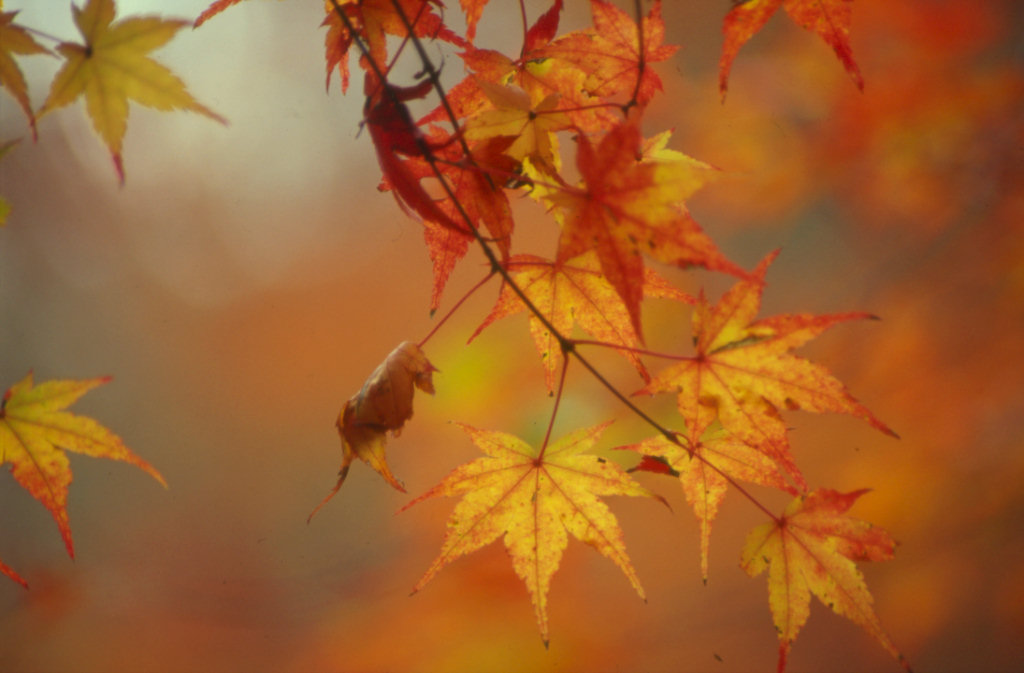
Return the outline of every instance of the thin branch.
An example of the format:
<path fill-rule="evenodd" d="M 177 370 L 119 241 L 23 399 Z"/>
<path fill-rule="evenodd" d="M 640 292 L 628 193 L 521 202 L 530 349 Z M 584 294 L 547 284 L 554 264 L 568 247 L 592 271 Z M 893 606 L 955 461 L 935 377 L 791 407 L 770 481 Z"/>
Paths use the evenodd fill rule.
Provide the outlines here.
<path fill-rule="evenodd" d="M 407 35 L 402 41 L 392 57 L 390 62 L 387 67 L 387 72 L 390 73 L 405 47 L 409 42 L 409 35 Z M 423 1 L 416 15 L 412 21 L 412 27 L 414 27 L 419 21 L 427 7 L 428 3 Z M 412 28 L 407 33 L 412 34 Z"/>
<path fill-rule="evenodd" d="M 487 178 L 492 189 L 496 189 L 488 174 L 480 169 L 476 162 L 460 129 L 457 118 L 440 81 L 439 72 L 434 66 L 421 41 L 413 32 L 413 27 L 398 0 L 392 0 L 392 5 L 403 23 L 408 35 L 417 51 L 424 69 L 428 76 L 453 127 L 453 134 L 457 138 L 463 152 L 471 167 L 481 172 Z M 446 190 L 466 220 L 472 230 L 471 220 L 458 202 L 450 188 L 446 186 Z M 447 184 L 431 160 L 433 152 L 428 152 L 426 156 L 435 172 L 438 179 Z M 337 0 L 331 0 L 335 5 Z"/>
<path fill-rule="evenodd" d="M 519 5 L 521 21 L 523 33 L 523 45 L 520 54 L 520 59 L 525 55 L 526 41 L 529 32 L 529 28 L 525 4 L 525 0 L 519 0 Z"/>
<path fill-rule="evenodd" d="M 629 109 L 637 104 L 641 86 L 647 65 L 646 60 L 643 27 L 643 17 L 641 5 L 641 0 L 634 0 L 634 12 L 636 19 L 638 43 L 638 53 L 637 76 L 635 87 L 630 99 L 622 108 L 624 114 L 628 114 Z"/>
<path fill-rule="evenodd" d="M 459 299 L 451 309 L 447 312 L 418 344 L 421 349 L 431 337 L 439 330 L 464 302 L 496 274 L 492 271 L 471 288 L 464 296 Z"/>

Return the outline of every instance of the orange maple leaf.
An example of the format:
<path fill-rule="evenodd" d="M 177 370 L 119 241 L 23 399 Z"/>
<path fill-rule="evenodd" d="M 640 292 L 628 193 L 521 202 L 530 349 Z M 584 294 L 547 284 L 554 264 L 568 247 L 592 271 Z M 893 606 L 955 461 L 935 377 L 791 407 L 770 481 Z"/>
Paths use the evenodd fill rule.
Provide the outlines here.
<path fill-rule="evenodd" d="M 469 145 L 472 161 L 465 159 L 462 147 L 453 136 L 433 126 L 422 141 L 432 151 L 434 166 L 423 155 L 401 160 L 401 172 L 406 182 L 413 184 L 420 194 L 415 210 L 423 218 L 424 236 L 433 265 L 434 281 L 430 306 L 432 311 L 438 308 L 443 290 L 456 263 L 464 257 L 475 237 L 463 223 L 468 221 L 474 229 L 486 228 L 502 259 L 508 258 L 514 223 L 508 198 L 501 186 L 513 172 L 512 160 L 500 153 L 509 144 L 500 139 L 485 139 Z M 420 184 L 420 180 L 436 178 L 435 169 L 441 174 L 453 196 L 442 190 L 442 197 L 434 201 Z M 380 188 L 398 190 L 393 172 L 386 172 Z M 497 173 L 492 172 L 495 167 L 501 168 Z"/>
<path fill-rule="evenodd" d="M 465 232 L 436 224 L 429 220 L 424 220 L 424 238 L 432 264 L 434 281 L 431 294 L 430 309 L 433 313 L 440 305 L 443 291 L 456 264 L 465 257 L 473 240 L 472 236 Z"/>
<path fill-rule="evenodd" d="M 448 92 L 449 103 L 458 118 L 466 117 L 493 107 L 480 81 L 498 85 L 514 85 L 526 91 L 533 106 L 546 100 L 551 102 L 543 114 L 563 114 L 568 116 L 573 126 L 587 133 L 599 132 L 617 123 L 625 99 L 644 105 L 661 86 L 660 77 L 649 67 L 651 63 L 667 59 L 677 47 L 663 45 L 664 27 L 659 0 L 642 20 L 640 29 L 630 15 L 604 0 L 590 0 L 594 25 L 556 38 L 562 1 L 556 1 L 528 30 L 519 57 L 514 59 L 495 51 L 468 47 L 461 55 L 471 73 Z M 447 112 L 439 106 L 420 121 L 441 121 Z M 644 36 L 643 48 L 639 42 L 641 29 Z"/>
<path fill-rule="evenodd" d="M 577 70 L 585 73 L 584 90 L 588 96 L 610 102 L 623 95 L 630 95 L 632 103 L 644 106 L 662 86 L 660 78 L 649 65 L 669 59 L 677 50 L 679 46 L 663 44 L 665 29 L 660 0 L 656 0 L 647 16 L 643 17 L 639 27 L 633 17 L 606 0 L 591 0 L 593 27 L 569 33 L 536 50 L 532 56 L 535 61 L 552 59 L 555 63 L 539 65 L 546 72 Z"/>
<path fill-rule="evenodd" d="M 336 66 L 342 81 L 342 92 L 346 91 L 349 79 L 348 53 L 355 39 L 338 13 L 339 7 L 363 41 L 375 63 L 383 69 L 388 62 L 387 36 L 407 37 L 408 33 L 403 15 L 413 27 L 413 32 L 417 37 L 443 40 L 458 46 L 468 46 L 464 39 L 449 29 L 438 14 L 433 11 L 430 6 L 444 7 L 440 0 L 336 0 L 326 0 L 325 5 L 326 15 L 323 24 L 329 28 L 325 40 L 327 77 L 328 87 L 332 71 Z M 364 68 L 369 72 L 371 67 L 361 60 Z"/>
<path fill-rule="evenodd" d="M 197 28 L 214 16 L 221 13 L 230 7 L 241 2 L 243 0 L 216 0 L 212 4 L 197 17 L 193 24 L 193 28 Z"/>
<path fill-rule="evenodd" d="M 793 495 L 798 494 L 786 481 L 772 457 L 766 454 L 757 446 L 753 446 L 728 433 L 715 420 L 711 409 L 699 408 L 699 415 L 685 433 L 676 434 L 678 442 L 673 442 L 661 435 L 653 437 L 636 444 L 620 448 L 663 459 L 659 464 L 643 463 L 636 469 L 663 472 L 670 471 L 679 477 L 685 496 L 700 524 L 700 559 L 702 576 L 706 584 L 708 576 L 708 562 L 711 526 L 731 480 L 739 480 L 783 490 Z"/>
<path fill-rule="evenodd" d="M 714 168 L 679 153 L 648 152 L 645 157 L 641 134 L 633 121 L 624 121 L 613 127 L 595 147 L 586 136 L 580 136 L 576 163 L 583 180 L 580 187 L 534 185 L 533 196 L 553 204 L 555 216 L 562 226 L 557 259 L 563 261 L 595 249 L 604 275 L 625 303 L 636 333 L 642 338 L 640 308 L 643 292 L 643 254 L 682 267 L 696 265 L 744 276 L 743 271 L 727 260 L 685 209 L 683 201 L 714 176 Z"/>
<path fill-rule="evenodd" d="M 742 0 L 736 3 L 725 17 L 723 28 L 725 39 L 719 65 L 719 86 L 723 99 L 726 92 L 729 73 L 733 62 L 740 48 L 755 34 L 759 31 L 780 6 L 784 7 L 789 16 L 799 25 L 820 35 L 833 49 L 851 78 L 861 90 L 864 86 L 863 78 L 853 56 L 849 41 L 851 18 L 850 0 Z"/>
<path fill-rule="evenodd" d="M 464 13 L 466 17 L 466 38 L 470 43 L 475 39 L 476 29 L 484 8 L 489 0 L 459 0 Z"/>
<path fill-rule="evenodd" d="M 60 43 L 56 49 L 65 59 L 65 63 L 54 77 L 48 97 L 39 112 L 39 117 L 68 104 L 84 94 L 88 114 L 95 129 L 109 149 L 120 181 L 124 183 L 124 170 L 121 152 L 129 112 L 128 99 L 159 110 L 183 109 L 199 113 L 222 123 L 227 123 L 223 118 L 199 103 L 188 93 L 183 82 L 168 69 L 148 57 L 147 53 L 167 43 L 190 22 L 149 16 L 131 17 L 114 22 L 115 10 L 114 0 L 89 0 L 83 9 L 72 5 L 73 19 L 86 44 Z"/>
<path fill-rule="evenodd" d="M 23 27 L 13 23 L 18 11 L 12 12 L 0 12 L 0 86 L 8 90 L 21 107 L 28 119 L 33 138 L 37 138 L 36 121 L 28 96 L 27 84 L 19 67 L 12 55 L 48 54 L 52 53 L 33 39 Z"/>
<path fill-rule="evenodd" d="M 621 468 L 588 452 L 609 423 L 589 428 L 578 430 L 537 451 L 522 440 L 509 434 L 461 426 L 486 456 L 457 468 L 440 483 L 401 509 L 437 496 L 463 496 L 452 512 L 441 552 L 412 591 L 419 591 L 440 569 L 457 558 L 470 553 L 502 537 L 516 573 L 526 584 L 532 599 L 540 632 L 546 645 L 549 640 L 547 600 L 551 577 L 558 567 L 570 533 L 612 560 L 623 572 L 642 599 L 645 595 L 625 548 L 622 532 L 611 510 L 596 496 L 607 495 L 658 497 L 632 480 Z"/>
<path fill-rule="evenodd" d="M 0 572 L 19 584 L 28 589 L 27 581 L 12 569 L 1 561 L 0 562 Z"/>
<path fill-rule="evenodd" d="M 35 386 L 30 372 L 26 377 L 7 390 L 0 405 L 0 464 L 11 463 L 10 470 L 16 481 L 49 510 L 56 521 L 69 555 L 74 556 L 71 531 L 66 506 L 67 493 L 72 477 L 66 451 L 124 461 L 143 469 L 166 488 L 167 484 L 157 470 L 126 447 L 118 436 L 92 419 L 63 411 L 88 391 L 109 381 L 109 377 L 80 380 L 52 380 Z"/>
<path fill-rule="evenodd" d="M 336 484 L 308 517 L 307 522 L 335 495 L 344 483 L 351 464 L 357 457 L 367 463 L 397 490 L 405 492 L 405 488 L 392 474 L 386 462 L 385 451 L 387 434 L 398 437 L 406 421 L 412 417 L 414 388 L 433 394 L 432 374 L 436 370 L 416 344 L 406 341 L 398 345 L 373 372 L 358 392 L 343 405 L 336 422 L 342 445 L 343 457 Z"/>
<path fill-rule="evenodd" d="M 515 281 L 536 309 L 564 336 L 570 336 L 575 323 L 595 339 L 610 345 L 621 346 L 620 353 L 629 360 L 645 380 L 650 380 L 647 371 L 634 349 L 639 345 L 639 339 L 624 303 L 601 272 L 597 254 L 590 251 L 569 260 L 553 261 L 530 255 L 518 255 L 511 258 L 505 267 L 513 274 Z M 529 328 L 542 359 L 548 391 L 553 391 L 564 361 L 564 355 L 557 340 L 535 315 L 530 314 Z M 470 342 L 484 329 L 497 320 L 527 310 L 519 296 L 506 285 L 493 309 L 470 338 Z M 645 269 L 643 291 L 646 296 L 669 298 L 691 303 L 695 300 L 673 287 L 650 269 Z"/>
<path fill-rule="evenodd" d="M 496 108 L 485 83 L 495 86 L 515 86 L 526 92 L 531 106 L 535 107 L 544 100 L 557 105 L 553 110 L 548 104 L 543 114 L 567 114 L 572 126 L 588 131 L 596 132 L 616 122 L 618 117 L 612 109 L 590 95 L 584 88 L 586 73 L 582 68 L 567 63 L 557 64 L 553 58 L 540 55 L 540 50 L 549 45 L 557 32 L 563 0 L 555 0 L 551 7 L 527 30 L 519 57 L 514 59 L 497 51 L 469 46 L 461 55 L 469 74 L 449 90 L 447 96 L 450 108 L 458 119 Z M 447 110 L 440 105 L 421 119 L 419 123 L 447 121 Z"/>
<path fill-rule="evenodd" d="M 886 634 L 872 608 L 873 599 L 854 561 L 875 561 L 892 559 L 895 543 L 887 532 L 864 521 L 849 517 L 844 514 L 867 489 L 844 494 L 828 489 L 819 489 L 792 500 L 778 520 L 757 526 L 748 534 L 741 556 L 741 567 L 753 578 L 768 568 L 769 603 L 780 641 L 778 672 L 783 673 L 791 644 L 808 618 L 811 593 L 815 595 L 829 608 L 861 626 L 909 671 L 909 665 Z"/>
<path fill-rule="evenodd" d="M 689 428 L 698 426 L 702 406 L 711 407 L 727 431 L 741 441 L 759 447 L 779 463 L 803 489 L 806 485 L 790 454 L 784 426 L 777 413 L 783 409 L 800 409 L 821 413 L 827 412 L 846 413 L 865 420 L 878 430 L 895 437 L 894 432 L 848 393 L 845 387 L 823 367 L 789 353 L 837 323 L 873 317 L 869 314 L 856 312 L 818 316 L 805 314 L 776 316 L 755 321 L 760 305 L 766 271 L 778 252 L 765 257 L 750 277 L 739 281 L 712 307 L 701 294 L 693 316 L 693 331 L 696 354 L 666 368 L 638 393 L 678 392 L 678 407 Z"/>

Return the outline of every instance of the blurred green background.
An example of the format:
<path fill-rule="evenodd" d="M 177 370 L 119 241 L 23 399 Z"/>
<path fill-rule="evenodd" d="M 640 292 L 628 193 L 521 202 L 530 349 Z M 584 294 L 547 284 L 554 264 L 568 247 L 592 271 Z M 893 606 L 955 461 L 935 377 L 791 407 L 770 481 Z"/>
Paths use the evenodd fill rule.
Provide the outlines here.
<path fill-rule="evenodd" d="M 317 2 L 249 0 L 157 52 L 200 101 L 231 120 L 227 129 L 193 114 L 162 114 L 133 106 L 125 146 L 126 186 L 119 188 L 106 150 L 93 134 L 80 103 L 44 119 L 34 145 L 16 103 L 0 94 L 0 139 L 27 136 L 0 164 L 0 190 L 14 209 L 0 236 L 0 388 L 34 370 L 36 379 L 114 376 L 73 408 L 109 426 L 168 479 L 169 491 L 126 464 L 74 457 L 69 508 L 77 555 L 71 562 L 49 514 L 7 475 L 0 477 L 0 557 L 29 581 L 31 590 L 0 581 L 0 671 L 741 671 L 774 669 L 777 646 L 763 579 L 749 580 L 736 565 L 743 536 L 760 518 L 742 499 L 728 495 L 712 534 L 710 584 L 699 579 L 696 523 L 676 482 L 653 474 L 639 477 L 673 505 L 610 499 L 649 599 L 644 605 L 612 563 L 573 541 L 552 584 L 550 651 L 542 647 L 526 592 L 498 545 L 452 564 L 413 598 L 407 594 L 438 551 L 451 502 L 432 501 L 395 516 L 407 499 L 362 465 L 355 465 L 341 493 L 307 526 L 304 518 L 333 484 L 340 454 L 333 421 L 341 405 L 398 342 L 427 334 L 431 270 L 419 226 L 376 189 L 379 172 L 368 137 L 358 135 L 362 98 L 324 89 L 322 6 Z M 762 314 L 867 310 L 883 321 L 839 326 L 801 351 L 832 369 L 859 399 L 902 435 L 897 442 L 850 418 L 788 414 L 796 456 L 812 487 L 874 488 L 851 512 L 886 528 L 901 542 L 895 561 L 863 566 L 882 624 L 918 671 L 1019 671 L 1024 661 L 1024 289 L 1024 4 L 1013 2 L 856 0 L 852 46 L 867 83 L 859 93 L 827 46 L 780 14 L 739 53 L 724 104 L 716 91 L 720 25 L 730 2 L 666 2 L 667 41 L 684 47 L 659 69 L 667 89 L 646 114 L 647 132 L 675 128 L 673 147 L 724 169 L 725 176 L 689 202 L 695 216 L 730 257 L 748 268 L 777 246 L 784 251 L 771 270 Z M 425 350 L 438 369 L 436 397 L 418 396 L 415 417 L 388 452 L 393 471 L 416 496 L 477 451 L 449 419 L 538 439 L 551 409 L 524 316 L 502 322 L 464 346 L 498 292 L 492 285 L 473 297 Z M 861 630 L 816 603 L 789 660 L 792 671 L 896 671 L 899 667 Z M 617 416 L 601 448 L 642 439 L 643 428 L 575 371 L 557 432 Z M 21 10 L 18 21 L 68 40 L 77 39 L 65 0 L 7 1 L 4 11 Z M 645 311 L 650 348 L 679 351 L 689 347 L 688 315 L 652 301 Z M 519 6 L 493 0 L 476 41 L 514 52 L 518 39 L 502 14 Z M 193 19 L 208 2 L 118 1 L 121 14 L 153 12 Z M 550 241 L 550 226 L 529 203 L 516 203 L 523 246 Z M 473 252 L 453 276 L 442 312 L 484 274 L 482 259 Z M 54 58 L 21 59 L 37 106 L 58 64 Z M 665 269 L 685 289 L 721 293 L 729 279 Z M 587 20 L 586 4 L 574 1 L 563 16 L 563 30 Z M 672 413 L 671 398 L 644 401 L 655 412 Z M 456 80 L 462 67 L 450 56 L 444 75 Z M 612 358 L 607 363 L 629 388 L 628 372 Z M 460 22 L 454 1 L 445 19 Z M 531 18 L 548 5 L 531 2 Z"/>

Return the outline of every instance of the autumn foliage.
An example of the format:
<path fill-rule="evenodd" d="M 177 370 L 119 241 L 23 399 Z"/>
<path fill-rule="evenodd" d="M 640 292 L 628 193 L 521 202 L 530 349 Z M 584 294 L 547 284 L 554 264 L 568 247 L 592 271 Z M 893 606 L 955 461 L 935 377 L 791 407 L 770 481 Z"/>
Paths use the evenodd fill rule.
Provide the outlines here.
<path fill-rule="evenodd" d="M 462 0 L 466 32 L 455 31 L 440 0 L 327 0 L 323 14 L 327 84 L 336 79 L 342 91 L 361 96 L 365 127 L 381 171 L 380 190 L 390 191 L 402 211 L 420 221 L 433 272 L 430 311 L 440 309 L 452 270 L 475 249 L 487 266 L 471 294 L 490 283 L 498 297 L 470 340 L 501 319 L 524 312 L 546 385 L 536 395 L 551 397 L 543 440 L 536 446 L 505 432 L 458 424 L 484 455 L 461 466 L 403 508 L 440 496 L 457 497 L 437 556 L 412 591 L 418 592 L 447 564 L 501 538 L 516 574 L 527 586 L 543 643 L 549 643 L 548 595 L 570 536 L 594 548 L 617 566 L 642 599 L 645 595 L 606 496 L 635 496 L 666 502 L 657 492 L 677 479 L 700 525 L 698 562 L 706 582 L 715 516 L 727 492 L 747 501 L 765 520 L 747 534 L 739 564 L 751 576 L 767 573 L 769 609 L 779 637 L 778 670 L 784 670 L 790 649 L 807 618 L 812 594 L 831 610 L 861 626 L 906 669 L 910 668 L 879 622 L 857 562 L 889 560 L 896 546 L 887 532 L 846 514 L 866 490 L 843 493 L 807 482 L 790 448 L 787 415 L 795 411 L 847 414 L 892 437 L 895 433 L 851 394 L 829 369 L 794 352 L 833 327 L 874 318 L 866 313 L 759 315 L 775 251 L 752 270 L 729 259 L 688 210 L 687 199 L 720 174 L 714 166 L 672 148 L 672 131 L 646 128 L 644 110 L 663 89 L 657 65 L 671 56 L 660 1 L 623 8 L 606 0 L 590 0 L 591 25 L 561 32 L 562 0 L 528 20 L 524 6 L 520 51 L 509 55 L 476 43 L 477 24 L 489 8 L 486 0 Z M 0 14 L 0 73 L 3 85 L 23 110 L 32 134 L 47 114 L 80 99 L 124 182 L 122 151 L 130 101 L 161 110 L 187 110 L 225 121 L 190 95 L 178 77 L 148 56 L 188 23 L 154 17 L 117 17 L 114 0 L 90 0 L 71 9 L 82 40 L 45 47 L 10 12 Z M 63 410 L 104 379 L 33 384 L 31 375 L 7 391 L 0 409 L 0 462 L 9 463 L 15 479 L 52 513 L 71 554 L 71 534 L 64 506 L 71 473 L 63 450 L 128 461 L 163 483 L 161 475 L 98 423 Z M 339 492 L 355 459 L 366 462 L 397 490 L 406 491 L 386 461 L 386 443 L 412 418 L 415 390 L 434 394 L 434 375 L 443 377 L 444 363 L 428 360 L 429 340 L 463 304 L 463 296 L 417 344 L 407 340 L 394 349 L 342 407 L 336 422 L 343 455 L 337 483 L 313 513 Z M 719 80 L 722 96 L 739 49 L 780 9 L 830 45 L 858 88 L 865 85 L 849 44 L 851 1 L 751 0 L 735 4 L 725 17 Z M 629 469 L 592 453 L 611 420 L 554 437 L 570 370 L 578 368 L 648 426 L 648 434 L 621 448 Z M 669 353 L 647 349 L 643 306 L 648 298 L 666 299 L 693 324 Z M 64 60 L 41 109 L 33 110 L 13 55 L 55 54 Z M 533 198 L 546 213 L 553 249 L 522 251 L 512 203 Z M 728 277 L 731 287 L 718 298 L 684 292 L 659 271 L 696 269 Z M 617 352 L 637 374 L 632 388 L 612 383 L 593 355 L 605 350 Z M 465 75 L 451 87 L 443 86 L 434 48 L 463 65 Z M 678 414 L 658 419 L 644 406 L 650 396 L 674 395 Z M 193 23 L 196 28 L 214 19 L 241 0 L 218 0 Z M 391 71 L 398 60 L 414 63 L 420 79 L 404 82 Z M 429 103 L 433 108 L 417 120 L 409 106 Z M 24 584 L 15 571 L 0 563 L 0 571 Z"/>

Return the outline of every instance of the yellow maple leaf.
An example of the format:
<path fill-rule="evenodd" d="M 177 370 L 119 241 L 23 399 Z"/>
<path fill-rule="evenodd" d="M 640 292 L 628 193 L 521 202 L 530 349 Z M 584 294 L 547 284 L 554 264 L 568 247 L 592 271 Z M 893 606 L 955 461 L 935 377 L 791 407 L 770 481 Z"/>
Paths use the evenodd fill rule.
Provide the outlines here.
<path fill-rule="evenodd" d="M 647 382 L 650 378 L 635 349 L 640 343 L 624 303 L 601 272 L 597 252 L 589 251 L 572 259 L 561 261 L 552 261 L 532 255 L 518 255 L 511 258 L 506 266 L 528 299 L 562 336 L 571 335 L 574 325 L 578 325 L 595 339 L 610 346 L 621 346 L 620 352 Z M 557 339 L 534 314 L 530 314 L 529 328 L 543 363 L 547 388 L 552 393 L 564 362 L 564 357 Z M 526 306 L 510 286 L 505 285 L 491 312 L 470 338 L 471 342 L 484 329 L 497 320 L 526 310 Z M 643 269 L 643 296 L 667 298 L 693 303 L 694 299 L 676 289 L 651 269 Z"/>
<path fill-rule="evenodd" d="M 464 133 L 468 141 L 504 136 L 514 139 L 504 153 L 518 162 L 530 156 L 535 164 L 553 167 L 555 171 L 560 170 L 560 161 L 557 151 L 557 138 L 554 134 L 569 127 L 569 116 L 557 110 L 559 96 L 555 92 L 534 105 L 526 91 L 514 85 L 501 86 L 481 79 L 478 84 L 494 107 L 480 112 L 467 120 Z"/>
<path fill-rule="evenodd" d="M 456 468 L 438 485 L 406 505 L 403 509 L 437 495 L 463 495 L 450 516 L 441 552 L 412 591 L 419 591 L 440 569 L 457 558 L 470 553 L 501 537 L 512 559 L 514 570 L 527 586 L 533 602 L 540 633 L 546 645 L 549 639 L 547 600 L 551 577 L 558 567 L 570 533 L 612 560 L 623 572 L 642 599 L 646 597 L 625 548 L 622 532 L 611 510 L 596 496 L 607 495 L 658 497 L 632 480 L 619 466 L 587 453 L 609 423 L 576 431 L 538 451 L 519 438 L 505 433 L 480 430 L 462 424 L 474 443 L 488 455 Z"/>
<path fill-rule="evenodd" d="M 95 457 L 103 457 L 127 462 L 144 470 L 166 487 L 166 483 L 158 471 L 127 448 L 118 436 L 91 418 L 63 411 L 91 389 L 109 381 L 109 377 L 80 380 L 52 380 L 35 386 L 30 372 L 25 378 L 8 389 L 0 403 L 0 465 L 10 463 L 10 470 L 16 481 L 49 510 L 56 521 L 70 556 L 74 556 L 70 526 L 66 508 L 67 491 L 72 479 L 69 461 L 64 450 Z"/>
<path fill-rule="evenodd" d="M 778 414 L 783 409 L 801 409 L 817 413 L 845 413 L 864 420 L 891 437 L 897 435 L 853 397 L 825 367 L 795 355 L 791 352 L 835 325 L 849 320 L 871 318 L 870 314 L 855 312 L 817 316 L 808 314 L 782 315 L 757 320 L 767 269 L 778 253 L 772 253 L 764 259 L 750 276 L 738 282 L 713 306 L 702 294 L 693 315 L 693 341 L 696 352 L 694 356 L 682 358 L 659 373 L 638 394 L 677 392 L 679 411 L 690 427 L 703 406 L 713 408 L 725 429 L 738 439 L 762 450 L 774 460 L 804 489 L 806 485 L 790 454 L 785 426 Z"/>
<path fill-rule="evenodd" d="M 39 117 L 68 104 L 84 94 L 87 111 L 95 129 L 110 150 L 120 182 L 124 181 L 122 146 L 129 112 L 128 100 L 159 110 L 191 110 L 226 124 L 225 119 L 196 101 L 186 89 L 184 83 L 167 68 L 148 57 L 147 53 L 164 45 L 183 27 L 191 25 L 189 21 L 164 19 L 152 16 L 128 17 L 113 23 L 116 9 L 113 0 L 88 0 L 84 8 L 72 7 L 73 19 L 84 39 L 84 44 L 64 42 L 55 47 L 66 61 L 53 80 L 49 94 L 38 114 Z"/>
<path fill-rule="evenodd" d="M 636 469 L 647 471 L 664 472 L 678 476 L 686 498 L 700 524 L 700 560 L 702 577 L 707 583 L 711 528 L 730 481 L 743 481 L 779 489 L 796 496 L 797 491 L 786 482 L 775 461 L 758 446 L 741 440 L 724 430 L 715 418 L 712 410 L 701 406 L 695 418 L 688 420 L 686 432 L 676 434 L 676 442 L 670 441 L 664 434 L 649 438 L 637 444 L 621 447 L 644 455 L 644 460 Z M 661 459 L 652 463 L 648 457 Z"/>
<path fill-rule="evenodd" d="M 814 594 L 833 611 L 860 625 L 909 671 L 909 665 L 886 634 L 872 608 L 873 599 L 854 561 L 891 560 L 895 544 L 887 532 L 868 523 L 844 514 L 866 490 L 843 494 L 829 489 L 819 489 L 792 500 L 778 520 L 757 526 L 749 533 L 742 552 L 741 565 L 752 578 L 768 569 L 769 603 L 780 642 L 778 672 L 784 671 L 790 645 L 809 616 L 810 596 Z"/>
<path fill-rule="evenodd" d="M 27 84 L 21 71 L 12 55 L 50 54 L 50 51 L 35 41 L 24 28 L 13 23 L 18 12 L 0 12 L 0 86 L 8 90 L 22 108 L 28 119 L 34 139 L 36 135 L 36 126 L 28 95 Z"/>

